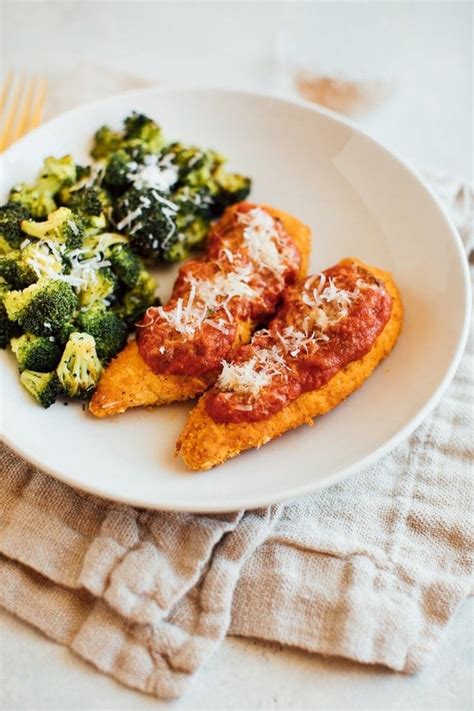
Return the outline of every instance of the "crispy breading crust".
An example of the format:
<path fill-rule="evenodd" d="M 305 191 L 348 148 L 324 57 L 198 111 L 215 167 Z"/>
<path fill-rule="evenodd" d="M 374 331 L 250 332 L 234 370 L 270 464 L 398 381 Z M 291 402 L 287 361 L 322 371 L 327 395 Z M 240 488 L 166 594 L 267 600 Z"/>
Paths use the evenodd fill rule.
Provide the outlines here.
<path fill-rule="evenodd" d="M 206 393 L 199 401 L 196 407 L 191 411 L 184 429 L 177 442 L 176 451 L 180 453 L 187 467 L 192 470 L 207 470 L 237 455 L 243 451 L 260 446 L 290 430 L 305 424 L 312 425 L 314 417 L 322 415 L 330 411 L 361 386 L 383 359 L 390 353 L 396 342 L 401 328 L 403 317 L 403 309 L 400 295 L 391 275 L 373 267 L 368 267 L 357 260 L 346 260 L 356 262 L 367 269 L 375 276 L 383 280 L 393 299 L 392 311 L 389 320 L 370 351 L 362 358 L 351 363 L 339 372 L 324 386 L 318 390 L 305 393 L 266 420 L 241 424 L 235 423 L 224 424 L 215 422 L 207 413 L 205 406 Z"/>
<path fill-rule="evenodd" d="M 104 372 L 89 405 L 90 412 L 98 418 L 102 418 L 122 413 L 131 407 L 161 405 L 193 398 L 205 391 L 217 376 L 211 373 L 205 377 L 159 374 L 155 374 L 144 361 L 139 352 L 137 344 L 133 340 L 112 361 Z M 304 276 L 307 271 L 310 252 L 310 229 L 293 216 L 264 204 L 263 207 L 274 217 L 281 220 L 287 232 L 295 242 L 302 256 L 300 276 Z M 235 346 L 249 341 L 255 326 L 252 322 L 244 322 L 239 325 Z M 230 210 L 235 210 L 237 206 L 233 206 Z"/>

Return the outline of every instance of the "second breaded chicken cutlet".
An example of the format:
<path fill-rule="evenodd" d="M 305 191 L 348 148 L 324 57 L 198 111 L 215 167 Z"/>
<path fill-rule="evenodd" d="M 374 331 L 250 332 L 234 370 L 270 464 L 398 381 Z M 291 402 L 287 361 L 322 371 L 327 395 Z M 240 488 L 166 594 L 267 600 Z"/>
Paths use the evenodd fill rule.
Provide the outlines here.
<path fill-rule="evenodd" d="M 303 424 L 313 424 L 313 418 L 329 412 L 363 384 L 380 362 L 390 353 L 398 338 L 403 318 L 403 307 L 397 287 L 391 275 L 350 258 L 315 277 L 308 278 L 297 287 L 290 287 L 283 308 L 265 332 L 256 332 L 249 346 L 244 346 L 234 355 L 234 360 L 225 366 L 215 386 L 203 395 L 191 413 L 177 443 L 177 451 L 191 470 L 207 470 L 249 449 L 259 447 L 282 434 Z"/>

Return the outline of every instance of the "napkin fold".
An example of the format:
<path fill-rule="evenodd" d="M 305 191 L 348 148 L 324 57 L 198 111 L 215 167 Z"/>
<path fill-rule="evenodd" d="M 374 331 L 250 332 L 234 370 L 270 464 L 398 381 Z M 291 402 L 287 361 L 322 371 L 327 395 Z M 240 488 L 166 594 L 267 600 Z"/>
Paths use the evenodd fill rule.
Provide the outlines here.
<path fill-rule="evenodd" d="M 428 664 L 455 609 L 471 592 L 473 565 L 472 501 L 474 344 L 471 340 L 456 375 L 442 402 L 408 440 L 373 466 L 328 489 L 295 501 L 255 511 L 210 515 L 144 511 L 86 495 L 51 478 L 2 445 L 0 455 L 0 605 L 125 684 L 163 698 L 175 698 L 227 634 L 257 637 L 294 645 L 312 652 L 341 656 L 410 673 Z M 434 184 L 451 211 L 467 246 L 472 238 L 473 192 L 471 186 L 437 178 Z"/>

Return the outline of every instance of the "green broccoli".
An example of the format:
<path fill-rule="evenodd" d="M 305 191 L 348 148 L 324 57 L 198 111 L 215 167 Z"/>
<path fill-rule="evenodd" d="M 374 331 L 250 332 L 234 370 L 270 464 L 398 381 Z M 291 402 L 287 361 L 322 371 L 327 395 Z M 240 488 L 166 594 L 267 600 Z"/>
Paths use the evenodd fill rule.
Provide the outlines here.
<path fill-rule="evenodd" d="M 77 327 L 73 321 L 64 322 L 55 334 L 56 342 L 64 346 L 67 342 L 70 336 L 73 332 L 77 331 Z"/>
<path fill-rule="evenodd" d="M 138 254 L 148 259 L 159 260 L 178 239 L 178 234 L 176 224 L 176 214 L 179 207 L 153 189 L 138 190 L 132 187 L 117 200 L 114 213 L 117 229 L 128 234 L 131 248 Z"/>
<path fill-rule="evenodd" d="M 148 307 L 156 303 L 155 293 L 157 285 L 153 277 L 146 271 L 142 269 L 136 284 L 132 289 L 125 293 L 120 302 L 113 307 L 114 311 L 120 319 L 124 321 L 129 325 L 133 325 L 141 318 Z"/>
<path fill-rule="evenodd" d="M 56 372 L 45 373 L 43 372 L 37 372 L 30 370 L 25 370 L 21 373 L 20 382 L 31 395 L 33 395 L 44 408 L 48 408 L 55 402 L 60 390 L 60 384 Z"/>
<path fill-rule="evenodd" d="M 121 244 L 128 245 L 128 240 L 125 236 L 118 233 L 104 232 L 98 235 L 91 235 L 86 237 L 83 244 L 85 257 L 89 258 L 100 253 L 107 255 L 108 258 L 109 249 L 115 245 Z"/>
<path fill-rule="evenodd" d="M 29 212 L 22 205 L 15 203 L 8 203 L 0 207 L 0 253 L 7 253 L 11 250 L 19 249 L 25 238 L 21 230 L 21 222 L 31 216 Z"/>
<path fill-rule="evenodd" d="M 91 395 L 102 373 L 102 366 L 97 355 L 95 340 L 92 336 L 86 333 L 73 332 L 70 336 L 56 371 L 63 393 L 70 397 L 86 398 Z"/>
<path fill-rule="evenodd" d="M 225 157 L 211 150 L 205 151 L 203 160 L 195 168 L 190 170 L 183 178 L 183 184 L 196 188 L 206 188 L 213 195 L 217 194 L 218 188 L 214 177 L 216 173 L 225 161 Z"/>
<path fill-rule="evenodd" d="M 82 221 L 69 208 L 61 207 L 49 214 L 47 221 L 37 222 L 29 220 L 24 220 L 21 224 L 23 232 L 30 236 L 42 239 L 48 239 L 63 245 L 70 249 L 75 249 L 81 246 L 84 235 L 84 227 Z"/>
<path fill-rule="evenodd" d="M 69 201 L 73 193 L 84 187 L 90 187 L 94 181 L 91 165 L 85 167 L 78 165 L 76 167 L 76 181 L 71 185 L 66 185 L 62 187 L 56 197 L 56 201 L 63 206 L 69 206 Z M 98 170 L 95 179 L 98 179 L 99 173 Z"/>
<path fill-rule="evenodd" d="M 191 213 L 181 213 L 177 215 L 176 221 L 178 232 L 178 241 L 171 246 L 164 255 L 164 259 L 169 262 L 180 261 L 188 257 L 191 250 L 201 245 L 206 239 L 210 225 L 210 221 L 203 218 L 202 216 Z"/>
<path fill-rule="evenodd" d="M 115 189 L 124 189 L 130 185 L 130 179 L 128 177 L 133 169 L 134 165 L 138 165 L 137 160 L 131 157 L 130 153 L 124 149 L 120 149 L 112 154 L 108 160 L 104 175 L 104 182 L 109 186 Z"/>
<path fill-rule="evenodd" d="M 134 112 L 124 120 L 124 139 L 126 144 L 131 145 L 140 145 L 150 153 L 156 153 L 160 151 L 164 144 L 164 138 L 161 128 L 151 119 L 145 115 Z"/>
<path fill-rule="evenodd" d="M 179 179 L 181 179 L 193 170 L 197 170 L 201 168 L 205 165 L 207 159 L 206 152 L 194 146 L 186 146 L 177 142 L 169 145 L 163 150 L 161 159 L 163 163 L 170 162 L 178 168 Z"/>
<path fill-rule="evenodd" d="M 40 176 L 33 185 L 22 183 L 14 186 L 10 193 L 9 202 L 18 203 L 24 207 L 34 219 L 43 219 L 56 210 L 57 206 L 55 197 L 62 187 L 76 182 L 77 172 L 75 164 L 71 156 L 65 156 L 59 159 L 51 157 L 45 159 Z"/>
<path fill-rule="evenodd" d="M 0 284 L 0 349 L 5 349 L 8 345 L 11 338 L 18 334 L 19 329 L 17 324 L 9 319 L 4 302 L 4 297 L 8 292 L 4 284 Z"/>
<path fill-rule="evenodd" d="M 90 165 L 84 166 L 77 164 L 76 167 L 76 184 L 83 181 L 90 179 L 92 173 L 92 169 Z"/>
<path fill-rule="evenodd" d="M 19 337 L 11 339 L 11 348 L 17 360 L 20 371 L 29 370 L 43 372 L 53 371 L 58 364 L 62 353 L 62 349 L 53 336 L 48 337 L 38 336 L 28 333 L 26 333 Z"/>
<path fill-rule="evenodd" d="M 36 278 L 28 283 L 31 283 L 39 278 L 54 278 L 54 274 L 60 274 L 64 269 L 63 253 L 64 249 L 63 245 L 58 246 L 51 240 L 46 241 L 40 240 L 26 240 L 21 252 L 21 262 L 24 267 L 33 270 Z M 13 288 L 23 288 L 21 285 Z"/>
<path fill-rule="evenodd" d="M 76 190 L 71 190 L 65 199 L 63 193 L 63 201 L 79 218 L 84 228 L 84 232 L 86 236 L 94 235 L 104 231 L 107 225 L 106 211 L 108 211 L 111 205 L 110 197 L 105 190 L 96 186 L 89 187 L 84 186 Z"/>
<path fill-rule="evenodd" d="M 111 204 L 110 197 L 105 190 L 96 186 L 84 186 L 72 191 L 68 193 L 65 205 L 80 216 L 92 216 L 99 217 Z"/>
<path fill-rule="evenodd" d="M 47 215 L 55 211 L 57 206 L 54 197 L 58 188 L 58 181 L 53 175 L 47 177 L 38 179 L 34 185 L 28 185 L 24 183 L 19 184 L 13 187 L 9 196 L 10 203 L 18 203 L 35 219 L 42 219 L 47 217 Z"/>
<path fill-rule="evenodd" d="M 115 132 L 107 126 L 103 126 L 97 130 L 94 136 L 93 146 L 91 150 L 91 156 L 97 160 L 105 158 L 120 148 L 122 143 L 123 137 L 121 132 Z"/>
<path fill-rule="evenodd" d="M 80 313 L 77 319 L 77 324 L 81 332 L 87 333 L 94 337 L 96 346 L 97 354 L 102 363 L 106 363 L 122 349 L 126 342 L 128 329 L 126 324 L 114 313 L 108 310 L 101 304 L 94 304 L 91 308 L 84 312 Z"/>
<path fill-rule="evenodd" d="M 134 112 L 124 120 L 124 131 L 114 131 L 107 126 L 103 126 L 95 133 L 93 145 L 91 151 L 92 157 L 96 159 L 103 159 L 108 157 L 120 149 L 137 147 L 142 149 L 148 153 L 156 153 L 160 151 L 164 144 L 164 138 L 160 127 L 151 119 L 142 114 L 139 114 Z"/>
<path fill-rule="evenodd" d="M 77 168 L 74 160 L 71 155 L 66 155 L 61 158 L 47 157 L 44 161 L 41 177 L 54 176 L 58 183 L 58 189 L 61 187 L 71 185 L 77 181 Z"/>
<path fill-rule="evenodd" d="M 7 313 L 9 319 L 16 322 L 26 331 L 35 335 L 46 336 L 54 335 L 64 324 L 71 320 L 77 306 L 77 297 L 70 285 L 64 282 L 51 279 L 40 279 L 38 282 L 21 291 L 10 291 L 4 297 L 4 302 Z"/>
<path fill-rule="evenodd" d="M 212 193 L 210 189 L 206 185 L 198 187 L 185 185 L 176 190 L 171 197 L 172 201 L 179 207 L 180 214 L 185 215 L 192 215 L 196 214 L 201 216 L 210 220 L 213 216 L 215 212 L 215 200 L 217 193 Z M 213 183 L 213 190 L 217 185 Z"/>
<path fill-rule="evenodd" d="M 87 309 L 93 304 L 97 302 L 103 303 L 107 300 L 109 302 L 114 299 L 114 293 L 117 288 L 117 278 L 110 268 L 105 267 L 95 271 L 94 275 L 89 282 L 86 287 L 81 289 L 79 295 L 79 304 L 82 309 Z"/>
<path fill-rule="evenodd" d="M 115 244 L 107 251 L 107 257 L 111 264 L 112 269 L 122 283 L 129 289 L 133 288 L 137 283 L 142 267 L 140 260 L 127 245 L 121 244 Z"/>
<path fill-rule="evenodd" d="M 166 253 L 165 258 L 167 262 L 176 262 L 181 261 L 185 259 L 190 255 L 191 248 L 183 239 L 174 243 Z"/>
<path fill-rule="evenodd" d="M 245 200 L 249 194 L 251 189 L 251 182 L 250 178 L 234 173 L 229 173 L 221 168 L 216 172 L 215 177 L 219 189 L 215 199 L 217 208 L 216 214 L 221 214 L 227 206 Z"/>
<path fill-rule="evenodd" d="M 251 187 L 251 179 L 235 173 L 228 173 L 223 167 L 225 160 L 221 155 L 208 150 L 205 155 L 205 161 L 195 169 L 191 170 L 184 178 L 184 185 L 193 190 L 191 194 L 185 192 L 184 198 L 189 195 L 189 199 L 195 203 L 195 207 L 199 207 L 200 197 L 196 197 L 195 190 L 205 191 L 196 194 L 205 197 L 204 204 L 212 205 L 211 214 L 216 217 L 221 215 L 227 206 L 244 200 L 249 194 Z"/>
<path fill-rule="evenodd" d="M 37 281 L 38 277 L 36 273 L 24 258 L 23 253 L 19 250 L 14 250 L 5 255 L 0 255 L 0 276 L 7 282 L 11 289 L 23 289 Z"/>

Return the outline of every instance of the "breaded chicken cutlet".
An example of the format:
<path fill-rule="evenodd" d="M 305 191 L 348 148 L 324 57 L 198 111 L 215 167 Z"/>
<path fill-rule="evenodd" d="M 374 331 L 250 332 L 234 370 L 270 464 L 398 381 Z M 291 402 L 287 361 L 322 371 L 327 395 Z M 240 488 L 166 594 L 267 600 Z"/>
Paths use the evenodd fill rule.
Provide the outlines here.
<path fill-rule="evenodd" d="M 242 344 L 248 342 L 256 326 L 273 316 L 285 287 L 306 274 L 310 250 L 310 231 L 305 225 L 289 214 L 271 207 L 241 203 L 229 208 L 211 230 L 206 257 L 186 263 L 181 269 L 169 303 L 164 307 L 149 309 L 138 329 L 138 341 L 132 341 L 114 358 L 103 374 L 89 406 L 90 412 L 100 418 L 122 413 L 132 407 L 161 405 L 192 398 L 202 393 L 214 382 L 220 371 L 220 363 Z"/>
<path fill-rule="evenodd" d="M 176 448 L 190 470 L 207 470 L 249 449 L 258 447 L 290 430 L 305 424 L 313 425 L 313 419 L 330 411 L 361 386 L 395 345 L 402 325 L 403 309 L 399 292 L 391 275 L 376 268 L 367 266 L 357 260 L 344 260 L 334 267 L 289 289 L 283 308 L 264 333 L 256 332 L 249 346 L 244 346 L 235 353 L 234 360 L 224 367 L 215 386 L 203 395 L 189 416 Z"/>

